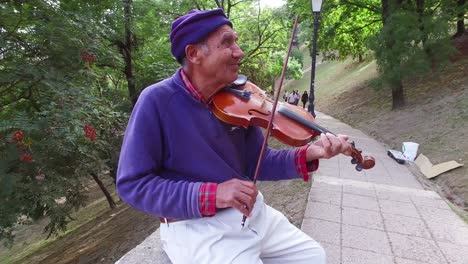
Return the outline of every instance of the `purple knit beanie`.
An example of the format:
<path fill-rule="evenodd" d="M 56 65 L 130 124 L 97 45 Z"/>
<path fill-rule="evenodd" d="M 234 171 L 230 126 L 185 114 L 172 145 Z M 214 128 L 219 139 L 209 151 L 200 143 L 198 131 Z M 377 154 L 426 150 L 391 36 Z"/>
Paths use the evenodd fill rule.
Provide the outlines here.
<path fill-rule="evenodd" d="M 171 43 L 171 52 L 178 62 L 181 62 L 185 56 L 185 49 L 186 45 L 198 43 L 219 27 L 223 25 L 228 25 L 234 27 L 224 13 L 223 9 L 219 8 L 218 9 L 208 10 L 199 10 L 193 9 L 186 14 L 176 19 L 172 24 L 170 35 L 169 35 Z"/>

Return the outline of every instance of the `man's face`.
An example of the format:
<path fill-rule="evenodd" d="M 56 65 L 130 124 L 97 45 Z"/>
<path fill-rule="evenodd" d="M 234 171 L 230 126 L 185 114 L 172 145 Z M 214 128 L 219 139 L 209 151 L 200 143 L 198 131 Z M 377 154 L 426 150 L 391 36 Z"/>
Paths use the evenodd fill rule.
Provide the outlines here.
<path fill-rule="evenodd" d="M 199 48 L 203 49 L 201 62 L 199 66 L 201 71 L 205 78 L 209 78 L 210 80 L 220 84 L 222 86 L 228 85 L 237 79 L 238 75 L 239 65 L 240 61 L 245 55 L 237 43 L 238 36 L 229 25 L 223 25 L 215 31 L 211 33 Z"/>

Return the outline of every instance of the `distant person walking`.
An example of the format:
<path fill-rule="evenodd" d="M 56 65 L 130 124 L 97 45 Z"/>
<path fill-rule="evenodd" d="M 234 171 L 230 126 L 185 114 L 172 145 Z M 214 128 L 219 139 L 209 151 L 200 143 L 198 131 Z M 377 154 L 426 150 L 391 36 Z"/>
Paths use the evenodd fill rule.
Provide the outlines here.
<path fill-rule="evenodd" d="M 300 99 L 298 90 L 297 90 L 295 91 L 294 92 L 294 105 L 295 105 L 297 106 L 299 102 L 299 98 Z"/>
<path fill-rule="evenodd" d="M 297 105 L 297 103 L 296 103 L 299 99 L 297 93 L 296 95 L 296 91 L 293 90 L 290 94 L 288 99 L 288 103 L 290 104 Z"/>
<path fill-rule="evenodd" d="M 305 108 L 305 106 L 308 100 L 308 95 L 307 91 L 304 91 L 303 95 L 302 93 L 301 101 L 303 104 L 303 108 Z"/>
<path fill-rule="evenodd" d="M 285 91 L 284 95 L 283 96 L 284 101 L 288 102 L 289 96 L 289 91 Z"/>

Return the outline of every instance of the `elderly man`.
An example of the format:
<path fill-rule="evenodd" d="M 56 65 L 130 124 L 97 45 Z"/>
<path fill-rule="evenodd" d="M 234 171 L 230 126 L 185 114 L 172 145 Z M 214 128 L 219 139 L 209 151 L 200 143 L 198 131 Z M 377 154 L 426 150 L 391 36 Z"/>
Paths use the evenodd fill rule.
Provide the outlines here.
<path fill-rule="evenodd" d="M 140 96 L 129 121 L 121 152 L 117 181 L 118 192 L 122 199 L 130 205 L 147 213 L 161 217 L 160 231 L 163 248 L 173 263 L 325 263 L 325 252 L 319 244 L 294 226 L 279 212 L 265 204 L 252 179 L 263 140 L 262 130 L 257 127 L 234 127 L 219 120 L 213 115 L 210 104 L 213 95 L 237 79 L 240 60 L 245 56 L 237 42 L 237 36 L 232 24 L 221 9 L 205 10 L 193 10 L 173 22 L 170 34 L 171 52 L 182 66 L 173 76 L 145 89 Z M 296 149 L 277 150 L 266 148 L 258 180 L 276 180 L 302 178 L 308 181 L 308 172 L 318 169 L 318 159 L 332 157 L 341 153 L 350 155 L 350 146 L 346 136 L 322 135 L 316 143 Z M 244 215 L 248 217 L 245 226 L 240 226 Z"/>

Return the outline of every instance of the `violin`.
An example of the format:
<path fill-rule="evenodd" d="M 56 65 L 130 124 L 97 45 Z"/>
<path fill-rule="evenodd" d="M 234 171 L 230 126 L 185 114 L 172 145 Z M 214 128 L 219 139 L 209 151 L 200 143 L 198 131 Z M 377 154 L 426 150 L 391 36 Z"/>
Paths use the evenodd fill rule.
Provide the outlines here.
<path fill-rule="evenodd" d="M 268 98 L 263 90 L 251 82 L 247 81 L 247 77 L 239 74 L 239 78 L 233 83 L 214 95 L 212 103 L 213 107 L 213 112 L 218 119 L 230 124 L 246 128 L 252 125 L 267 128 L 272 114 L 273 104 L 272 100 Z M 309 112 L 300 107 L 278 101 L 271 130 L 271 135 L 287 145 L 299 147 L 306 144 L 322 133 L 333 133 L 315 123 L 314 118 Z M 351 163 L 356 165 L 355 169 L 359 171 L 372 168 L 375 164 L 375 159 L 370 156 L 362 156 L 360 150 L 356 149 L 354 142 L 351 142 L 352 148 Z"/>

